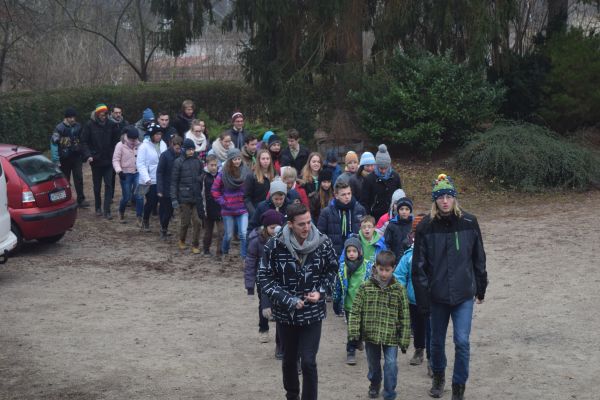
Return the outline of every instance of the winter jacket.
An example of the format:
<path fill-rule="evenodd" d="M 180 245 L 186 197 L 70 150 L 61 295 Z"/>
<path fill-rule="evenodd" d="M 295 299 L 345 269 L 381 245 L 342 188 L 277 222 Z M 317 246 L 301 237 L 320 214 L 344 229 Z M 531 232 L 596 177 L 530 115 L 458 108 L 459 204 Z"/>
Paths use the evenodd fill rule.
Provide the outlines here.
<path fill-rule="evenodd" d="M 281 151 L 281 166 L 290 166 L 296 169 L 298 175 L 299 177 L 303 168 L 306 164 L 310 153 L 308 149 L 305 146 L 301 145 L 299 147 L 299 151 L 295 159 L 293 156 L 289 147 L 287 147 Z"/>
<path fill-rule="evenodd" d="M 338 164 L 334 166 L 329 165 L 325 165 L 323 168 L 323 170 L 327 170 L 331 171 L 332 175 L 332 184 L 334 184 L 339 176 L 343 173 L 339 164 Z"/>
<path fill-rule="evenodd" d="M 159 151 L 156 147 L 156 144 L 151 142 L 150 138 L 146 138 L 138 149 L 136 164 L 139 175 L 139 183 L 143 185 L 150 180 L 152 184 L 157 184 L 157 170 L 159 162 L 159 156 L 167 150 L 166 144 L 161 140 L 159 143 Z M 168 186 L 163 186 L 162 188 L 167 190 L 166 192 L 162 191 L 159 193 L 168 193 Z"/>
<path fill-rule="evenodd" d="M 309 197 L 309 208 L 313 221 L 318 221 L 319 218 L 322 210 L 321 206 L 321 202 L 320 195 L 321 191 L 317 192 L 313 192 Z M 332 193 L 331 198 L 333 198 L 333 194 Z M 325 203 L 328 204 L 328 202 Z"/>
<path fill-rule="evenodd" d="M 267 242 L 267 238 L 264 238 L 262 234 L 263 230 L 263 227 L 259 227 L 252 230 L 248 230 L 250 233 L 248 237 L 248 241 L 247 256 L 244 261 L 244 278 L 245 288 L 249 291 L 253 291 L 255 286 L 257 283 L 258 268 L 261 260 L 262 260 L 264 252 L 264 247 Z M 267 298 L 269 296 L 261 296 Z"/>
<path fill-rule="evenodd" d="M 372 267 L 375 263 L 376 256 L 382 251 L 387 249 L 384 238 L 380 236 L 375 232 L 371 240 L 369 241 L 366 240 L 361 231 L 358 236 L 359 236 L 363 249 L 364 259 L 369 263 L 369 267 Z M 342 258 L 344 255 L 342 253 Z"/>
<path fill-rule="evenodd" d="M 348 324 L 348 341 L 358 341 L 363 340 L 370 343 L 392 346 L 398 346 L 404 350 L 408 348 L 410 339 L 410 328 L 409 305 L 405 289 L 392 276 L 389 285 L 383 289 L 375 279 L 373 276 L 359 288 L 351 308 Z"/>
<path fill-rule="evenodd" d="M 174 160 L 171 177 L 170 192 L 170 198 L 177 201 L 182 204 L 189 203 L 202 204 L 202 185 L 201 180 L 204 166 L 200 160 L 194 156 L 188 157 L 183 155 Z M 203 210 L 199 210 L 200 215 L 204 214 Z"/>
<path fill-rule="evenodd" d="M 476 296 L 479 300 L 484 298 L 487 286 L 486 257 L 483 245 L 481 232 L 476 218 L 472 214 L 464 213 L 460 218 L 453 214 L 447 217 L 437 218 L 432 221 L 430 216 L 426 216 L 418 225 L 416 231 L 412 264 L 412 280 L 415 292 L 416 302 L 421 312 L 427 312 L 431 302 L 453 305 L 457 305 Z"/>
<path fill-rule="evenodd" d="M 401 219 L 397 216 L 396 216 L 390 220 L 386 227 L 384 236 L 386 245 L 396 256 L 397 260 L 400 260 L 406 249 L 408 249 L 411 244 L 408 239 L 408 236 L 412 228 L 412 216 L 406 220 Z"/>
<path fill-rule="evenodd" d="M 118 175 L 121 171 L 128 174 L 132 174 L 137 172 L 136 161 L 138 148 L 140 144 L 139 141 L 136 140 L 134 147 L 130 147 L 127 143 L 127 139 L 125 136 L 116 146 L 113 154 L 112 161 L 113 168 Z"/>
<path fill-rule="evenodd" d="M 361 196 L 364 180 L 367 177 L 363 173 L 362 167 L 359 167 L 357 173 L 350 177 L 349 183 L 353 196 L 366 208 L 365 204 L 362 201 L 362 196 Z"/>
<path fill-rule="evenodd" d="M 68 125 L 63 121 L 57 125 L 51 137 L 51 158 L 53 162 L 58 163 L 62 159 L 82 157 L 82 152 L 83 150 L 81 141 L 82 131 L 81 125 L 76 122 L 72 125 Z"/>
<path fill-rule="evenodd" d="M 394 271 L 394 276 L 401 285 L 406 288 L 407 292 L 407 296 L 410 304 L 416 305 L 415 293 L 412 281 L 412 277 L 411 268 L 413 253 L 413 248 L 409 247 L 404 253 L 397 265 Z"/>
<path fill-rule="evenodd" d="M 243 184 L 238 189 L 234 190 L 226 189 L 222 177 L 223 172 L 219 172 L 213 183 L 211 190 L 212 197 L 214 198 L 221 207 L 221 216 L 239 216 L 247 213 L 247 210 L 244 204 L 244 197 Z"/>
<path fill-rule="evenodd" d="M 348 275 L 348 273 L 345 261 L 340 261 L 340 265 L 338 273 L 338 278 L 336 281 L 335 289 L 333 295 L 333 307 L 336 314 L 341 315 L 343 309 L 350 311 L 357 292 L 353 293 L 349 291 L 349 287 L 350 279 L 356 277 L 360 277 L 363 282 L 368 280 L 370 278 L 372 269 L 372 264 L 365 260 L 364 259 L 362 264 L 352 275 Z M 352 301 L 347 301 L 349 296 Z"/>
<path fill-rule="evenodd" d="M 251 173 L 246 176 L 244 184 L 244 202 L 249 214 L 253 215 L 258 204 L 266 199 L 270 189 L 270 181 L 265 177 L 262 184 L 259 183 L 255 174 Z"/>
<path fill-rule="evenodd" d="M 190 117 L 188 117 L 184 114 L 181 112 L 174 118 L 172 126 L 173 126 L 179 135 L 183 138 L 184 138 L 185 133 L 190 129 L 191 123 L 194 118 L 194 116 Z"/>
<path fill-rule="evenodd" d="M 249 231 L 258 227 L 262 224 L 260 220 L 262 216 L 267 210 L 271 209 L 276 210 L 276 208 L 271 199 L 268 199 L 263 201 L 258 204 L 253 215 L 248 224 L 248 231 Z M 287 197 L 286 197 L 283 204 L 278 210 L 285 218 L 287 208 L 289 204 Z"/>
<path fill-rule="evenodd" d="M 81 138 L 83 155 L 85 161 L 92 156 L 93 160 L 90 164 L 93 167 L 104 167 L 112 165 L 112 158 L 115 146 L 120 140 L 120 135 L 114 124 L 107 119 L 102 125 L 93 111 L 92 116 L 83 129 Z"/>
<path fill-rule="evenodd" d="M 166 197 L 170 196 L 171 192 L 171 186 L 173 166 L 175 161 L 181 154 L 177 154 L 172 147 L 169 148 L 160 155 L 159 161 L 157 169 L 157 193 L 161 193 L 162 195 Z"/>
<path fill-rule="evenodd" d="M 115 120 L 112 116 L 113 115 L 109 115 L 108 118 L 111 123 L 113 123 L 119 135 L 122 135 L 125 127 L 129 125 L 128 121 L 123 118 L 122 117 L 120 121 Z"/>
<path fill-rule="evenodd" d="M 247 150 L 247 149 L 246 145 L 241 150 L 241 155 L 243 163 L 251 170 L 253 169 L 256 162 L 256 151 L 254 154 L 250 154 Z"/>
<path fill-rule="evenodd" d="M 230 133 L 233 145 L 238 149 L 242 149 L 245 143 L 245 138 L 247 134 L 247 132 L 243 129 L 240 131 L 238 131 L 233 128 L 231 128 L 229 132 Z"/>
<path fill-rule="evenodd" d="M 323 320 L 326 316 L 325 294 L 332 292 L 338 268 L 337 258 L 331 244 L 331 240 L 324 233 L 318 232 L 319 244 L 313 253 L 308 255 L 302 265 L 292 254 L 284 243 L 283 230 L 267 242 L 259 268 L 258 280 L 262 293 L 271 299 L 273 316 L 276 321 L 285 324 L 298 326 L 307 325 Z M 316 303 L 309 302 L 301 309 L 296 309 L 296 305 L 299 299 L 313 291 L 321 292 L 321 299 Z"/>
<path fill-rule="evenodd" d="M 357 174 L 348 171 L 344 171 L 346 172 L 341 173 L 333 183 L 333 186 L 335 186 L 335 184 L 339 182 L 342 183 L 346 183 L 350 185 L 350 182 L 352 178 Z M 355 193 L 353 192 L 352 192 L 353 194 Z"/>
<path fill-rule="evenodd" d="M 201 178 L 203 190 L 203 207 L 205 211 L 205 215 L 208 220 L 214 221 L 218 221 L 222 220 L 221 211 L 221 207 L 212 196 L 211 190 L 215 179 L 216 175 L 214 176 L 205 170 Z"/>
<path fill-rule="evenodd" d="M 390 170 L 387 177 L 381 177 L 376 174 L 376 171 L 368 175 L 364 180 L 362 188 L 358 190 L 362 191 L 360 199 L 361 204 L 365 206 L 368 214 L 373 216 L 377 222 L 384 213 L 388 212 L 393 192 L 397 189 L 402 189 L 400 177 L 395 171 Z"/>
<path fill-rule="evenodd" d="M 342 236 L 342 213 L 335 205 L 335 200 L 332 200 L 329 205 L 321 211 L 317 224 L 317 228 L 331 239 L 335 251 L 338 256 L 340 255 L 343 248 L 344 241 L 352 234 L 358 234 L 360 229 L 360 221 L 365 214 L 365 210 L 357 201 L 352 209 L 350 210 L 351 228 L 351 232 L 347 232 L 346 236 Z"/>

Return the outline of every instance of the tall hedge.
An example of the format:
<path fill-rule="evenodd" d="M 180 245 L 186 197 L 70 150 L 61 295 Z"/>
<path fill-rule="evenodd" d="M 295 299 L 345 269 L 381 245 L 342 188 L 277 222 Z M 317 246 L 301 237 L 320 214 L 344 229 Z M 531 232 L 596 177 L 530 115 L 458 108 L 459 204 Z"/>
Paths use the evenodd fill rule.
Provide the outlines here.
<path fill-rule="evenodd" d="M 154 84 L 146 84 L 69 89 L 35 93 L 17 93 L 0 96 L 0 142 L 23 145 L 41 150 L 48 149 L 50 135 L 57 123 L 62 120 L 64 109 L 69 106 L 74 106 L 78 110 L 80 122 L 85 122 L 96 104 L 100 102 L 111 104 L 117 103 L 123 106 L 125 118 L 133 124 L 140 119 L 143 110 L 149 106 L 155 111 L 166 110 L 174 117 L 180 110 L 181 102 L 185 99 L 192 99 L 199 109 L 205 112 L 213 119 L 222 123 L 228 122 L 233 110 L 239 109 L 251 120 L 260 120 L 266 118 L 268 110 L 265 99 L 248 86 L 238 82 L 222 81 L 191 81 L 189 82 L 166 82 Z"/>

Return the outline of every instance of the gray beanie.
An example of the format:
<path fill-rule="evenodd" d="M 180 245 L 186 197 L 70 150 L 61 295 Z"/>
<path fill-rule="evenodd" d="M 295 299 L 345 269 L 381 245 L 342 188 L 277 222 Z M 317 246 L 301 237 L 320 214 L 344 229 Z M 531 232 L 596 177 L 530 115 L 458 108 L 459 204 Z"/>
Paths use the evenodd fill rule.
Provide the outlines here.
<path fill-rule="evenodd" d="M 363 256 L 363 251 L 362 244 L 359 238 L 355 236 L 351 236 L 345 241 L 344 246 L 344 255 L 345 255 L 347 247 L 351 246 L 355 247 L 358 251 L 359 252 L 359 256 Z"/>
<path fill-rule="evenodd" d="M 241 157 L 241 151 L 237 148 L 233 147 L 229 149 L 228 148 L 226 155 L 227 153 L 227 161 L 229 161 L 237 157 Z"/>
<path fill-rule="evenodd" d="M 383 168 L 388 168 L 391 164 L 391 159 L 387 150 L 387 146 L 384 144 L 380 144 L 378 147 L 378 152 L 377 152 L 375 157 L 376 163 L 377 166 Z"/>
<path fill-rule="evenodd" d="M 287 194 L 287 185 L 278 177 L 276 177 L 270 184 L 270 195 L 272 195 L 276 193 L 280 193 Z"/>

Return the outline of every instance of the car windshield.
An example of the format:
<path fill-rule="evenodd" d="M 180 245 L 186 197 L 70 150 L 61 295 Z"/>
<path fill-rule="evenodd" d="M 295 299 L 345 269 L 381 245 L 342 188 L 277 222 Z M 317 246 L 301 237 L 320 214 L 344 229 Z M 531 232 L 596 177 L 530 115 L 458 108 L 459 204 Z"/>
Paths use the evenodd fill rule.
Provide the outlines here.
<path fill-rule="evenodd" d="M 40 154 L 33 154 L 11 160 L 11 164 L 15 167 L 21 177 L 30 185 L 34 185 L 51 180 L 52 180 L 61 175 L 60 169 L 46 157 Z"/>

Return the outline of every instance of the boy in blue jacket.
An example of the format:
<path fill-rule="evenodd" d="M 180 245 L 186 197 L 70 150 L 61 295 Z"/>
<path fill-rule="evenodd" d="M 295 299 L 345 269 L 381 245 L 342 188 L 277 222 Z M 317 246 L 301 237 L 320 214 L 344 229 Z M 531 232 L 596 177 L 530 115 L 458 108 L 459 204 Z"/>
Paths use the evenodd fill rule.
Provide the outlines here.
<path fill-rule="evenodd" d="M 344 245 L 344 251 L 340 265 L 333 298 L 334 304 L 334 312 L 338 315 L 342 315 L 342 307 L 344 311 L 347 322 L 356 293 L 363 282 L 367 280 L 371 273 L 371 264 L 365 260 L 361 242 L 359 238 L 354 236 L 347 239 Z M 359 348 L 361 343 L 356 341 L 348 341 L 346 348 L 347 354 L 346 364 L 351 365 L 356 365 L 355 351 Z"/>

